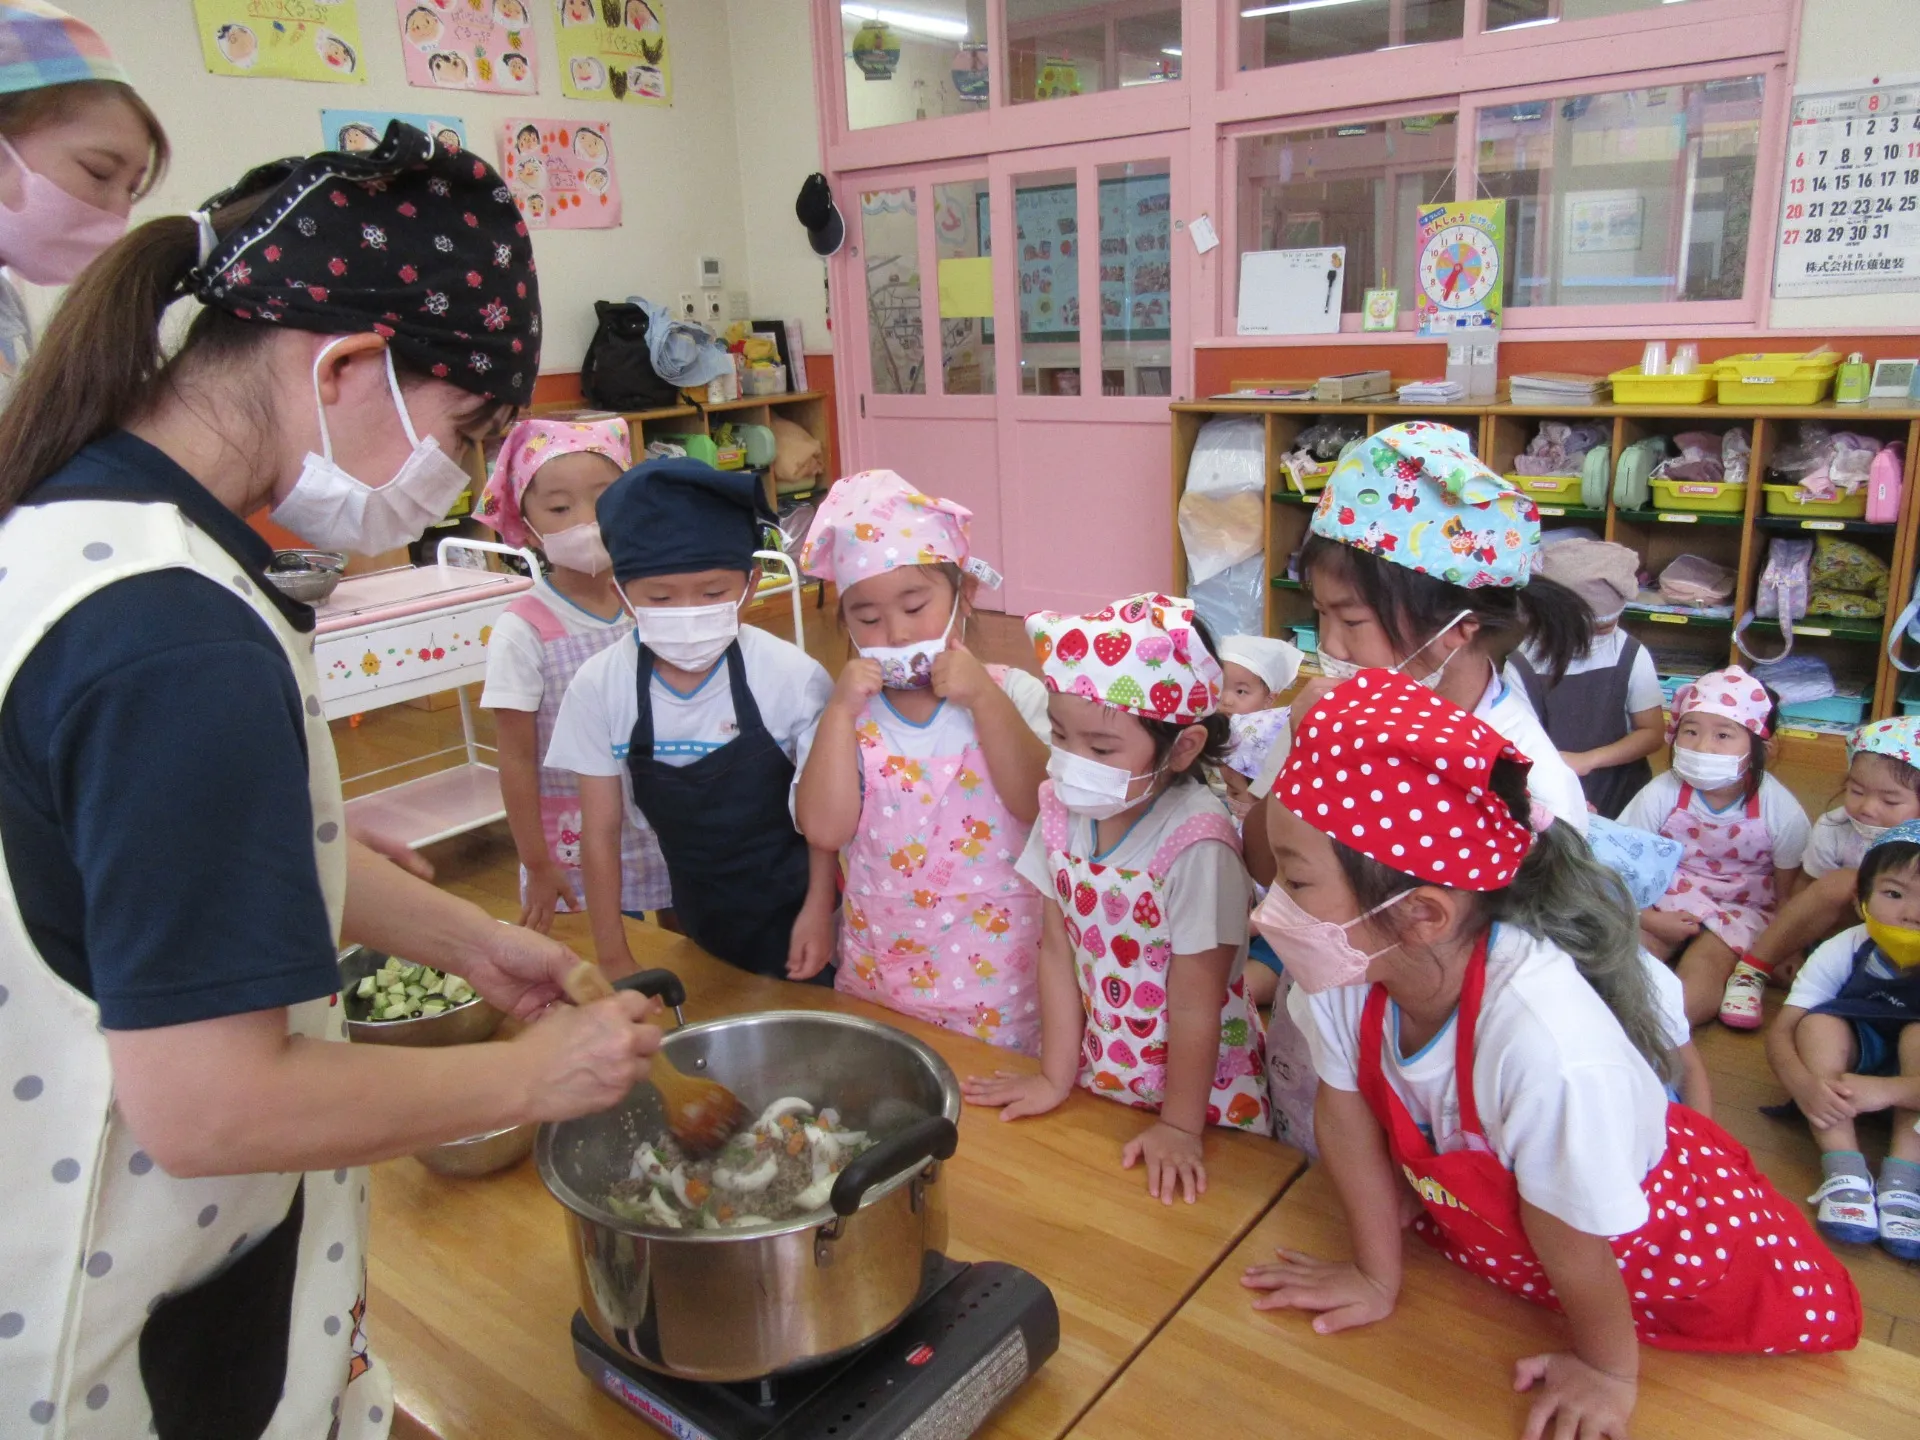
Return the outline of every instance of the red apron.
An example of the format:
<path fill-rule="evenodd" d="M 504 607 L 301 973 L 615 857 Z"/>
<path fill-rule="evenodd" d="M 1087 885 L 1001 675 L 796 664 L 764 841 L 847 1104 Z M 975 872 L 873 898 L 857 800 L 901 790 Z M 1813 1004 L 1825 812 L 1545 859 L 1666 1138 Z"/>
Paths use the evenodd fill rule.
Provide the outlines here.
<path fill-rule="evenodd" d="M 1790 1206 L 1754 1168 L 1746 1151 L 1713 1122 L 1677 1103 L 1668 1107 L 1666 1152 L 1642 1183 L 1651 1213 L 1639 1231 L 1609 1238 L 1631 1300 L 1638 1339 L 1664 1349 L 1757 1353 L 1851 1349 L 1861 1337 L 1861 1303 L 1853 1282 L 1797 1208 Z M 1367 998 L 1361 1028 L 1360 1091 L 1386 1132 L 1391 1155 L 1426 1206 L 1415 1228 L 1450 1260 L 1527 1300 L 1557 1310 L 1560 1304 L 1524 1232 L 1517 1181 L 1494 1154 L 1480 1125 L 1472 1084 L 1475 1033 L 1485 986 L 1487 940 L 1483 936 L 1468 966 L 1456 1018 L 1456 1083 L 1460 1124 L 1467 1148 L 1437 1154 L 1382 1071 L 1386 991 L 1376 983 Z"/>

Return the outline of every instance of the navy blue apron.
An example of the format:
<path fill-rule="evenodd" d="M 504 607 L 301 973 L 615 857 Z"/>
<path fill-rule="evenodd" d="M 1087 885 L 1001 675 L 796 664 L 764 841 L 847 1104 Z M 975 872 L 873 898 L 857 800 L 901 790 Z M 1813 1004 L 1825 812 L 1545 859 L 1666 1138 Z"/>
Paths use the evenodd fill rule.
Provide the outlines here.
<path fill-rule="evenodd" d="M 1903 971 L 1895 967 L 1894 975 L 1884 978 L 1874 977 L 1867 972 L 1866 962 L 1873 951 L 1872 940 L 1866 940 L 1855 952 L 1852 972 L 1846 983 L 1833 999 L 1814 1008 L 1811 1013 L 1832 1015 L 1853 1020 L 1895 1025 L 1920 1022 L 1920 965 Z"/>
<path fill-rule="evenodd" d="M 627 761 L 635 803 L 656 833 L 672 884 L 674 913 L 684 933 L 715 957 L 756 975 L 785 976 L 792 925 L 807 897 L 810 875 L 809 846 L 793 825 L 788 799 L 796 767 L 766 729 L 746 678 L 742 650 L 737 638 L 723 656 L 738 730 L 733 740 L 682 767 L 655 760 L 651 689 L 655 658 L 645 645 L 639 645 L 638 717 L 631 733 Z M 831 984 L 831 967 L 819 978 Z"/>

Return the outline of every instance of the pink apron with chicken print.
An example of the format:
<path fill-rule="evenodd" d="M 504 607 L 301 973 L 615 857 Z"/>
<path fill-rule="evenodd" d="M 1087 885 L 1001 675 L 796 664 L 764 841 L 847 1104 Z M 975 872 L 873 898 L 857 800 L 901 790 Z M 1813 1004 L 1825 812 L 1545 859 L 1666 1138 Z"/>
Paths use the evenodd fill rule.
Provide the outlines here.
<path fill-rule="evenodd" d="M 1240 854 L 1240 835 L 1224 811 L 1195 815 L 1169 834 L 1143 871 L 1104 865 L 1071 852 L 1072 816 L 1056 798 L 1051 781 L 1041 784 L 1039 818 L 1087 1017 L 1078 1084 L 1093 1092 L 1157 1114 L 1165 1092 L 1168 1031 L 1166 980 L 1174 949 L 1163 903 L 1164 882 L 1175 860 L 1193 844 L 1216 840 Z M 1248 1001 L 1241 976 L 1229 984 L 1222 1012 L 1217 1069 L 1207 1109 L 1207 1123 L 1270 1135 L 1272 1123 L 1266 1082 L 1265 1037 L 1257 1009 Z"/>
<path fill-rule="evenodd" d="M 1694 789 L 1683 784 L 1675 807 L 1662 823 L 1661 833 L 1686 847 L 1671 885 L 1655 908 L 1694 916 L 1736 953 L 1747 951 L 1772 918 L 1775 908 L 1773 839 L 1762 817 L 1758 789 L 1743 808 L 1724 816 L 1703 815 L 1690 810 Z"/>
<path fill-rule="evenodd" d="M 569 684 L 587 660 L 611 644 L 631 637 L 631 624 L 583 634 L 570 634 L 545 600 L 533 593 L 516 599 L 506 610 L 532 626 L 541 641 L 541 700 L 536 716 L 536 754 L 544 759 L 551 741 L 556 717 Z M 582 819 L 577 778 L 571 773 L 542 765 L 539 771 L 541 822 L 547 849 L 582 899 L 586 890 L 580 868 Z M 621 840 L 622 910 L 628 912 L 654 911 L 671 907 L 671 890 L 665 863 L 652 830 L 636 827 L 630 812 L 623 819 Z M 555 908 L 563 912 L 572 908 L 561 898 Z M 527 876 L 522 866 L 521 883 L 523 900 Z"/>
<path fill-rule="evenodd" d="M 863 777 L 863 801 L 858 833 L 841 854 L 845 891 L 836 982 L 839 991 L 1024 1054 L 1038 1055 L 1040 1028 L 1036 974 L 1044 900 L 1014 870 L 1030 830 L 1007 811 L 991 782 L 985 757 L 976 742 L 957 755 L 915 758 L 889 754 L 878 723 L 867 713 L 856 727 Z M 1005 667 L 988 666 L 996 685 L 1004 683 Z"/>

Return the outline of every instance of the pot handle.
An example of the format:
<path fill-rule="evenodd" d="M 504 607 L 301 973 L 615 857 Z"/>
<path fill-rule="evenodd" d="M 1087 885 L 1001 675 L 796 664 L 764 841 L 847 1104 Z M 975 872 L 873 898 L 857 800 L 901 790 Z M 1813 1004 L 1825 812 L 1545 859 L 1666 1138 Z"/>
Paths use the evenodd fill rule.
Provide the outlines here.
<path fill-rule="evenodd" d="M 930 1116 L 910 1126 L 859 1155 L 843 1169 L 833 1185 L 830 1198 L 831 1209 L 842 1218 L 857 1213 L 869 1189 L 918 1164 L 931 1160 L 949 1160 L 956 1151 L 958 1137 L 956 1124 L 942 1116 Z"/>
<path fill-rule="evenodd" d="M 684 1024 L 683 1010 L 687 997 L 683 981 L 673 972 L 662 967 L 638 972 L 613 983 L 615 991 L 632 991 L 658 1000 L 674 1010 L 677 1024 Z"/>

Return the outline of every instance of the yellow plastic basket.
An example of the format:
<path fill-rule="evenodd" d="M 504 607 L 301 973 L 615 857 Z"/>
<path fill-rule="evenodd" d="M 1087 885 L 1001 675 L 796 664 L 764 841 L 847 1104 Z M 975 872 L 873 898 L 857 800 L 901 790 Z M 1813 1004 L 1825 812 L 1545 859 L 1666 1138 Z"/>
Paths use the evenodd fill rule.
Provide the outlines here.
<path fill-rule="evenodd" d="M 1697 513 L 1742 513 L 1745 505 L 1745 488 L 1743 483 L 1710 482 L 1654 477 L 1649 480 L 1654 508 Z"/>
<path fill-rule="evenodd" d="M 1798 485 L 1767 484 L 1762 486 L 1765 509 L 1768 514 L 1804 518 L 1820 518 L 1843 519 L 1864 517 L 1868 497 L 1864 489 L 1851 496 L 1840 496 L 1826 501 L 1809 499 Z"/>
<path fill-rule="evenodd" d="M 1713 372 L 1718 382 L 1718 399 L 1722 405 L 1796 406 L 1817 404 L 1829 394 L 1839 362 L 1838 356 L 1829 352 L 1816 356 L 1772 352 L 1740 354 L 1719 360 Z"/>
<path fill-rule="evenodd" d="M 1611 373 L 1610 377 L 1614 404 L 1700 405 L 1711 402 L 1715 376 L 1711 369 L 1684 375 L 1645 376 L 1639 365 Z"/>
<path fill-rule="evenodd" d="M 1568 475 L 1530 476 L 1509 472 L 1504 477 L 1515 487 L 1540 503 L 1580 503 L 1582 478 L 1579 474 Z"/>

